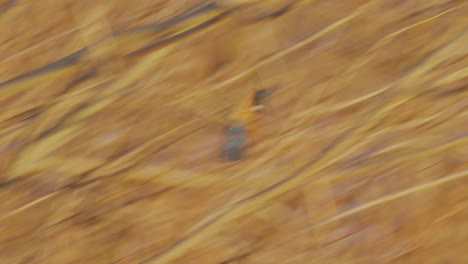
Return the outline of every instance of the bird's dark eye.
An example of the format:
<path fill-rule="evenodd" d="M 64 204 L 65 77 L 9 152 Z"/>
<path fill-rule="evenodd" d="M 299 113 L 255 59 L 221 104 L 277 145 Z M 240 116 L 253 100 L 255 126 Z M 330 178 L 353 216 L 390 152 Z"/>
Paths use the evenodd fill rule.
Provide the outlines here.
<path fill-rule="evenodd" d="M 262 90 L 258 90 L 255 94 L 254 99 L 254 101 L 257 103 L 264 99 L 267 95 L 267 91 L 264 89 L 260 89 Z"/>

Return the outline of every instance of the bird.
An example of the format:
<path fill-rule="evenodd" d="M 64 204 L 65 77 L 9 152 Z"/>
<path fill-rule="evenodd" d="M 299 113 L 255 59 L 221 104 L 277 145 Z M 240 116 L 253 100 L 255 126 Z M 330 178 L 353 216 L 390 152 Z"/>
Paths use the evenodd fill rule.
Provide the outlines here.
<path fill-rule="evenodd" d="M 265 109 L 264 101 L 271 92 L 271 90 L 263 89 L 253 89 L 244 100 L 240 102 L 229 118 L 229 125 L 226 131 L 227 139 L 224 144 L 224 158 L 229 161 L 236 161 L 241 160 L 244 156 L 244 150 L 249 141 L 254 137 L 255 131 L 255 122 L 259 117 L 259 112 Z"/>

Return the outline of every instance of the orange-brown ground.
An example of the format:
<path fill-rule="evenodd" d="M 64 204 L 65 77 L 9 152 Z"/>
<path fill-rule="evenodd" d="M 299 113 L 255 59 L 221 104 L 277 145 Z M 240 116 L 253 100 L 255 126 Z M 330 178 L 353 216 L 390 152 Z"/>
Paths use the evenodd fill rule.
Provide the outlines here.
<path fill-rule="evenodd" d="M 89 1 L 28 0 L 0 2 L 0 263 L 204 263 L 426 263 L 468 263 L 468 95 L 468 2 L 463 0 L 378 0 L 220 1 L 214 5 L 201 0 L 138 0 Z M 242 161 L 231 163 L 220 160 L 224 129 L 233 110 L 255 87 L 264 88 L 279 84 L 279 88 L 267 101 L 264 115 L 256 121 L 254 130 L 259 136 Z"/>

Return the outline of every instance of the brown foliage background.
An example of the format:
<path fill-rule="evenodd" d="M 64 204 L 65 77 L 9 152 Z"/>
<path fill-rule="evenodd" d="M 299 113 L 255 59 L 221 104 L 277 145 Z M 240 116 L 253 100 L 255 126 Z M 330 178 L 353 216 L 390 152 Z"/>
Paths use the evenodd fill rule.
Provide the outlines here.
<path fill-rule="evenodd" d="M 110 1 L 0 0 L 0 263 L 378 263 L 468 263 L 468 206 L 468 98 L 468 2 L 461 0 L 437 0 L 217 1 L 114 0 Z M 251 89 L 280 84 L 280 88 L 268 101 L 265 115 L 258 120 L 258 136 L 242 161 L 228 164 L 219 159 L 226 118 Z"/>

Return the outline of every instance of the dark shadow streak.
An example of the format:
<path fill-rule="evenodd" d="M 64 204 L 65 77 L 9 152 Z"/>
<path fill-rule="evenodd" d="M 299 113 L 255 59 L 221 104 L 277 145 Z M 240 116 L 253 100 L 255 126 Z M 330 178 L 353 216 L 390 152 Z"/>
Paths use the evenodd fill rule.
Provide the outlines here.
<path fill-rule="evenodd" d="M 290 3 L 278 9 L 264 15 L 255 18 L 252 20 L 256 22 L 269 19 L 274 19 L 284 15 L 293 9 L 293 8 L 296 4 L 300 2 L 300 0 L 297 1 L 292 3 Z"/>
<path fill-rule="evenodd" d="M 220 264 L 229 264 L 235 262 L 240 261 L 252 255 L 261 249 L 255 249 L 250 251 L 249 251 L 245 253 L 240 254 L 232 257 L 226 260 L 219 263 Z"/>
<path fill-rule="evenodd" d="M 34 119 L 41 114 L 41 110 L 44 108 L 41 106 L 37 107 L 35 107 L 22 112 L 15 115 L 2 122 L 3 123 L 8 123 L 8 122 L 16 119 L 18 124 L 19 123 L 20 123 L 27 120 L 32 120 Z"/>
<path fill-rule="evenodd" d="M 60 95 L 62 95 L 73 89 L 76 86 L 85 81 L 89 79 L 97 76 L 97 69 L 92 69 L 88 71 L 71 80 L 67 85 Z"/>
<path fill-rule="evenodd" d="M 86 52 L 88 48 L 86 47 L 75 52 L 63 58 L 48 64 L 35 70 L 28 72 L 12 78 L 1 83 L 0 84 L 0 89 L 13 83 L 21 81 L 38 75 L 56 70 L 60 68 L 72 65 L 78 62 L 81 56 Z"/>
<path fill-rule="evenodd" d="M 456 88 L 445 91 L 440 92 L 438 95 L 444 97 L 454 95 L 461 93 L 462 93 L 467 90 L 468 90 L 468 84 L 462 84 Z"/>
<path fill-rule="evenodd" d="M 443 11 L 447 11 L 448 9 L 449 8 L 453 6 L 453 1 L 447 1 L 440 4 L 436 4 L 422 9 L 409 14 L 402 18 L 398 21 L 397 22 L 409 20 L 417 16 L 427 13 L 432 10 L 437 10 L 441 8 L 448 8 Z"/>
<path fill-rule="evenodd" d="M 209 3 L 208 4 L 206 0 L 201 6 L 196 7 L 180 15 L 162 22 L 151 23 L 143 25 L 133 28 L 116 32 L 116 36 L 138 33 L 146 31 L 150 31 L 162 29 L 169 27 L 176 24 L 200 14 L 216 9 L 217 5 L 214 3 Z"/>
<path fill-rule="evenodd" d="M 65 122 L 67 120 L 72 117 L 76 114 L 90 106 L 91 104 L 87 102 L 78 105 L 71 110 L 67 113 L 54 125 L 48 129 L 39 134 L 38 136 L 30 141 L 31 142 L 37 141 L 45 138 L 49 136 L 60 128 Z"/>
<path fill-rule="evenodd" d="M 187 30 L 172 36 L 162 39 L 160 39 L 141 48 L 124 55 L 124 57 L 131 57 L 147 53 L 148 52 L 157 47 L 162 46 L 169 43 L 179 39 L 190 34 L 200 30 L 213 24 L 218 21 L 224 17 L 229 13 L 230 13 L 230 10 L 228 10 L 198 25 Z"/>
<path fill-rule="evenodd" d="M 10 0 L 8 1 L 7 1 L 1 5 L 0 6 L 0 15 L 5 12 L 7 11 L 16 4 L 16 0 Z"/>
<path fill-rule="evenodd" d="M 17 177 L 19 178 L 16 178 L 9 180 L 1 182 L 0 183 L 0 188 L 8 187 L 9 186 L 15 183 L 20 182 L 26 179 L 26 178 L 22 177 L 24 178 Z"/>

